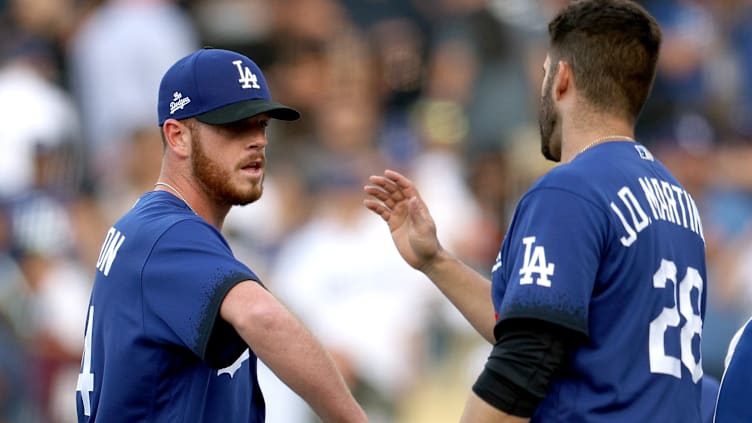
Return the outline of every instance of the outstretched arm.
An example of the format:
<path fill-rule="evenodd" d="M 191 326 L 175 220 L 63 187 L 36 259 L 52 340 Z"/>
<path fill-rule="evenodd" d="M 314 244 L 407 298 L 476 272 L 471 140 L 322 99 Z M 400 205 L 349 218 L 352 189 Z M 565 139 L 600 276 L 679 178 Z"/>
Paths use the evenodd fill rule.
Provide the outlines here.
<path fill-rule="evenodd" d="M 494 340 L 493 330 L 495 323 L 493 306 L 491 301 L 490 284 L 487 279 L 451 255 L 440 245 L 436 233 L 436 227 L 428 209 L 411 181 L 400 173 L 387 169 L 383 175 L 374 175 L 369 178 L 370 184 L 363 188 L 368 195 L 363 204 L 379 216 L 387 223 L 396 247 L 403 259 L 412 267 L 424 273 L 455 306 L 481 335 L 492 344 Z"/>
<path fill-rule="evenodd" d="M 238 284 L 229 291 L 222 303 L 220 310 L 221 317 L 231 324 L 261 360 L 286 384 L 306 401 L 324 422 L 343 423 L 359 423 L 368 421 L 366 416 L 354 399 L 330 356 L 313 336 L 292 313 L 269 292 L 259 284 L 251 281 L 246 281 Z"/>
<path fill-rule="evenodd" d="M 484 401 L 475 394 L 471 392 L 466 404 L 461 421 L 461 423 L 525 423 L 531 420 L 528 418 L 524 418 L 511 415 L 493 407 Z"/>

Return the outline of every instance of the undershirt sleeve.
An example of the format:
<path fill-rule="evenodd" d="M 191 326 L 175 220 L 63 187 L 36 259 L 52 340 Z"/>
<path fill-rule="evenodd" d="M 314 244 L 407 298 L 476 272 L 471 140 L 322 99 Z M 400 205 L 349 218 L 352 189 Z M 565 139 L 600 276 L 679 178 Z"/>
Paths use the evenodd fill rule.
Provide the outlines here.
<path fill-rule="evenodd" d="M 552 379 L 566 361 L 570 352 L 585 338 L 582 334 L 549 322 L 533 319 L 511 319 L 498 322 L 495 328 L 497 340 L 482 372 L 473 386 L 473 392 L 490 405 L 508 414 L 520 417 L 531 417 L 538 405 L 547 394 Z"/>

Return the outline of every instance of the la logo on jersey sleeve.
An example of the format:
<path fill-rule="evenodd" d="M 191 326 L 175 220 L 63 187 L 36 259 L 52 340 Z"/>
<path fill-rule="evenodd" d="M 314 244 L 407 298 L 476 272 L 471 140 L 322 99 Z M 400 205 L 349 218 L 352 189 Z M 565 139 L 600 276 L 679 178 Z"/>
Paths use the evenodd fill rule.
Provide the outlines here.
<path fill-rule="evenodd" d="M 551 280 L 548 278 L 554 276 L 554 264 L 547 261 L 544 247 L 540 245 L 535 245 L 536 237 L 529 236 L 522 239 L 525 248 L 523 265 L 519 272 L 521 276 L 520 281 L 520 285 L 527 285 L 535 283 L 540 286 L 551 287 Z"/>

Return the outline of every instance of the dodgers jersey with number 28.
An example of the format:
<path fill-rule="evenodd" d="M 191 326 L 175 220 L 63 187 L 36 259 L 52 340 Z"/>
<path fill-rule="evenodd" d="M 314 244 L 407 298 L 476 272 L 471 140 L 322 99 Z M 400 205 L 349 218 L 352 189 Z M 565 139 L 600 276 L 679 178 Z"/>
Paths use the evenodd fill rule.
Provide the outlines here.
<path fill-rule="evenodd" d="M 706 297 L 705 247 L 698 210 L 690 195 L 668 171 L 645 147 L 637 143 L 614 141 L 598 145 L 581 153 L 570 162 L 556 167 L 534 184 L 520 201 L 493 270 L 492 295 L 498 319 L 535 318 L 555 323 L 582 334 L 584 339 L 554 378 L 547 395 L 538 407 L 531 422 L 700 422 L 700 382 L 703 375 L 700 348 Z"/>
<path fill-rule="evenodd" d="M 132 209 L 109 230 L 100 254 L 87 317 L 84 352 L 77 387 L 78 422 L 193 422 L 197 423 L 222 422 L 260 423 L 264 421 L 265 409 L 256 374 L 256 357 L 232 327 L 219 316 L 220 305 L 226 293 L 240 281 L 259 280 L 252 271 L 235 259 L 227 243 L 219 232 L 191 210 L 182 200 L 164 191 L 153 191 L 143 195 Z"/>

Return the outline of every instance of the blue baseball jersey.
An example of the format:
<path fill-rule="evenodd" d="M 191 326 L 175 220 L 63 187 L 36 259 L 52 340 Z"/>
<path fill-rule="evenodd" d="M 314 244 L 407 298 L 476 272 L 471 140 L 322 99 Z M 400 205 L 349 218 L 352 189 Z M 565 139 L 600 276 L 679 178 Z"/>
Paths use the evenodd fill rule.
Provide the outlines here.
<path fill-rule="evenodd" d="M 164 191 L 145 193 L 129 212 L 113 225 L 107 234 L 96 265 L 96 274 L 88 311 L 85 335 L 85 345 L 76 394 L 79 422 L 264 422 L 265 407 L 256 374 L 256 357 L 233 328 L 219 316 L 220 304 L 229 290 L 243 280 L 259 280 L 252 271 L 237 260 L 220 232 L 192 211 L 183 201 Z"/>
<path fill-rule="evenodd" d="M 547 173 L 528 190 L 519 203 L 492 272 L 492 297 L 498 320 L 530 318 L 553 322 L 583 335 L 584 343 L 579 345 L 553 379 L 547 395 L 537 407 L 531 422 L 676 422 L 701 422 L 700 404 L 702 369 L 700 346 L 706 298 L 705 246 L 698 209 L 687 190 L 639 143 L 615 141 L 597 145 Z"/>
<path fill-rule="evenodd" d="M 704 374 L 701 384 L 701 410 L 703 423 L 713 423 L 716 402 L 720 386 L 720 381 L 712 375 Z"/>
<path fill-rule="evenodd" d="M 746 323 L 737 333 L 732 340 L 726 360 L 726 368 L 723 375 L 717 401 L 715 415 L 715 423 L 733 423 L 752 422 L 752 405 L 749 401 L 752 394 L 752 340 L 752 320 Z"/>

